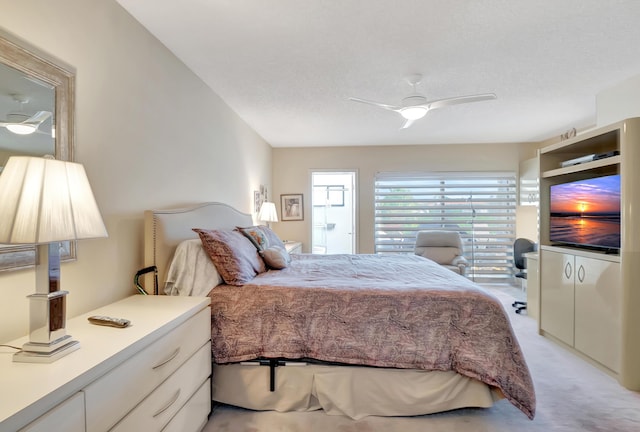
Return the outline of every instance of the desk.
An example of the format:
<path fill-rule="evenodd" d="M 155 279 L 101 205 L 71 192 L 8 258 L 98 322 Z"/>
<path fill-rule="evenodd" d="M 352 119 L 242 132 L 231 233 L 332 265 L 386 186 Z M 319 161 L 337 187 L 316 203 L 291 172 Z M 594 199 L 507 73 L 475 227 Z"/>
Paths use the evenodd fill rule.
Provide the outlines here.
<path fill-rule="evenodd" d="M 539 259 L 538 252 L 530 252 L 523 255 L 525 257 L 527 265 L 527 279 L 526 288 L 527 300 L 527 315 L 537 320 L 539 316 L 540 289 L 539 274 Z"/>

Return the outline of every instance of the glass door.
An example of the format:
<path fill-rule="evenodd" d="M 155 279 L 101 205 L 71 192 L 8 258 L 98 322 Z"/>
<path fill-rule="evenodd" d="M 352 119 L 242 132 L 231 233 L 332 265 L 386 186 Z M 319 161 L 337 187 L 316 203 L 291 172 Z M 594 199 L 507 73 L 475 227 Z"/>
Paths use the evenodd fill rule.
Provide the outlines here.
<path fill-rule="evenodd" d="M 312 243 L 311 252 L 318 254 L 350 254 L 355 253 L 355 202 L 354 198 L 356 175 L 355 171 L 313 171 L 312 176 Z"/>

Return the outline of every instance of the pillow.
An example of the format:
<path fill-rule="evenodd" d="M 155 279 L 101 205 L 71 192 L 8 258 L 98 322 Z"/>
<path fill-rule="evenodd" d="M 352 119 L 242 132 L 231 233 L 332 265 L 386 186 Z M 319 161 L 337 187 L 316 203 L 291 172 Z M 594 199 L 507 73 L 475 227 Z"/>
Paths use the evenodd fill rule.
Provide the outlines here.
<path fill-rule="evenodd" d="M 281 248 L 286 250 L 285 245 L 275 232 L 268 226 L 261 225 L 256 227 L 262 231 L 267 240 L 268 247 L 277 246 Z"/>
<path fill-rule="evenodd" d="M 240 286 L 250 281 L 258 274 L 266 271 L 265 265 L 253 244 L 244 235 L 237 231 L 231 230 L 215 230 L 193 229 L 199 235 L 205 250 L 213 262 L 225 282 L 230 285 Z"/>
<path fill-rule="evenodd" d="M 259 252 L 268 267 L 279 270 L 287 267 L 287 266 L 291 259 L 289 255 L 285 249 L 280 248 L 277 246 L 273 246 Z"/>
<path fill-rule="evenodd" d="M 250 227 L 237 227 L 235 228 L 251 241 L 256 248 L 260 251 L 268 248 L 269 246 L 268 240 L 266 236 L 259 226 L 254 226 Z"/>
<path fill-rule="evenodd" d="M 222 283 L 223 280 L 212 261 L 204 249 L 200 239 L 190 239 L 180 243 L 177 247 L 171 262 L 164 287 L 165 295 L 202 296 L 206 296 L 212 288 Z"/>

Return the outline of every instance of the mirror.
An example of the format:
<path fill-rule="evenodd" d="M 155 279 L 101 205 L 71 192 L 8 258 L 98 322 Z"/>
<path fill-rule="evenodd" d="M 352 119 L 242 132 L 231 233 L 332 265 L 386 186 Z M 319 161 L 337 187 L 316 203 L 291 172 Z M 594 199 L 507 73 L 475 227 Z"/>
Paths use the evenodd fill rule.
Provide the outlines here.
<path fill-rule="evenodd" d="M 74 130 L 74 104 L 75 74 L 51 61 L 8 36 L 0 33 L 0 171 L 11 155 L 24 155 L 43 156 L 50 153 L 60 160 L 73 160 Z M 12 270 L 30 267 L 36 263 L 35 247 L 31 245 L 0 245 L 0 271 Z M 66 261 L 76 259 L 75 242 L 62 242 L 61 247 L 61 259 Z M 27 125 L 33 129 L 31 134 L 20 134 L 11 131 L 14 124 Z"/>

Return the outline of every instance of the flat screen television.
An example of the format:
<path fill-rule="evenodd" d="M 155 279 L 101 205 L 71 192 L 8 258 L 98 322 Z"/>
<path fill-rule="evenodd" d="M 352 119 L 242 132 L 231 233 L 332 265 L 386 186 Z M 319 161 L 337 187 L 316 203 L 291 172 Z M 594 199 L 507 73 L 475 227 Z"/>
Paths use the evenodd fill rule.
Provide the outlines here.
<path fill-rule="evenodd" d="M 605 250 L 613 253 L 620 249 L 621 239 L 620 174 L 617 174 L 558 184 L 550 186 L 550 224 L 549 239 L 552 243 Z"/>

